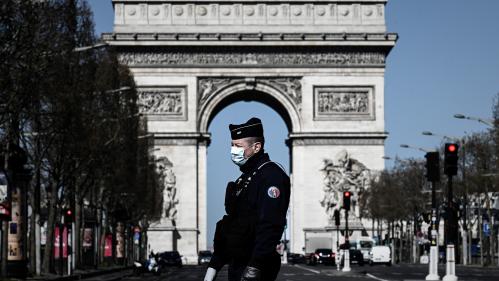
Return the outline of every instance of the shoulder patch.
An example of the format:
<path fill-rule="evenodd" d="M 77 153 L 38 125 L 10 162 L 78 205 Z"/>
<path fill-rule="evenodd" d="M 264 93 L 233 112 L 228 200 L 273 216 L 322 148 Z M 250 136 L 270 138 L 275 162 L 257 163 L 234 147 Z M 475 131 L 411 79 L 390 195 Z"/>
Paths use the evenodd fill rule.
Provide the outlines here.
<path fill-rule="evenodd" d="M 277 187 L 273 186 L 272 185 L 269 189 L 268 187 L 267 193 L 270 198 L 278 198 L 280 195 L 280 191 Z"/>

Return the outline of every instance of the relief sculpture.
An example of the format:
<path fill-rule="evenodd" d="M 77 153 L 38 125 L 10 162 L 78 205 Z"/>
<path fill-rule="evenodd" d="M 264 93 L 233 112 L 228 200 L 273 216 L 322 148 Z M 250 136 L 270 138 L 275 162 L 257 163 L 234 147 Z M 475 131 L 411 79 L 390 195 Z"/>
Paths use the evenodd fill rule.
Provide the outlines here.
<path fill-rule="evenodd" d="M 177 220 L 177 210 L 176 206 L 178 205 L 179 201 L 176 196 L 177 194 L 176 181 L 176 177 L 173 171 L 173 165 L 171 161 L 166 157 L 162 157 L 158 159 L 157 167 L 160 178 L 160 182 L 164 184 L 163 197 L 163 217 L 173 221 Z"/>
<path fill-rule="evenodd" d="M 368 92 L 322 92 L 318 94 L 318 111 L 321 113 L 368 113 L 369 109 L 368 107 L 369 101 Z"/>
<path fill-rule="evenodd" d="M 349 191 L 352 193 L 351 202 L 351 210 L 358 218 L 360 214 L 358 200 L 361 193 L 369 187 L 370 177 L 370 170 L 366 168 L 366 166 L 357 160 L 350 157 L 350 156 L 346 150 L 341 150 L 336 156 L 334 160 L 328 159 L 324 159 L 324 167 L 322 170 L 325 174 L 323 191 L 324 189 L 324 196 L 320 203 L 322 207 L 324 207 L 329 220 L 334 220 L 334 209 L 340 209 L 342 197 L 344 191 Z"/>
<path fill-rule="evenodd" d="M 185 115 L 185 88 L 166 88 L 164 89 L 143 89 L 138 91 L 138 104 L 140 113 L 148 115 L 161 115 L 175 117 L 181 117 Z"/>

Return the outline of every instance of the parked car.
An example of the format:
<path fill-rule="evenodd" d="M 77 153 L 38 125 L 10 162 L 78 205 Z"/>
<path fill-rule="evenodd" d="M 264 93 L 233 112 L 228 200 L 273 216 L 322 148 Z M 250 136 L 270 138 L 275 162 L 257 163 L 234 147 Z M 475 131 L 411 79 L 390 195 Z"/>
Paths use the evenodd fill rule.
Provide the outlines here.
<path fill-rule="evenodd" d="M 288 263 L 295 264 L 306 263 L 306 260 L 305 255 L 297 253 L 290 253 L 287 255 L 287 259 Z"/>
<path fill-rule="evenodd" d="M 209 263 L 213 255 L 211 251 L 207 250 L 205 251 L 199 251 L 198 256 L 198 265 L 207 264 Z"/>
<path fill-rule="evenodd" d="M 315 250 L 315 252 L 308 255 L 307 262 L 308 265 L 324 264 L 327 265 L 335 265 L 335 254 L 331 249 L 325 248 L 320 248 Z"/>
<path fill-rule="evenodd" d="M 373 246 L 373 247 L 370 252 L 370 258 L 369 263 L 370 265 L 379 264 L 385 264 L 389 266 L 391 265 L 391 251 L 390 247 L 386 246 L 380 246 L 382 245 L 378 246 Z"/>
<path fill-rule="evenodd" d="M 178 251 L 166 251 L 159 254 L 161 266 L 173 266 L 182 267 L 182 261 L 181 256 Z"/>

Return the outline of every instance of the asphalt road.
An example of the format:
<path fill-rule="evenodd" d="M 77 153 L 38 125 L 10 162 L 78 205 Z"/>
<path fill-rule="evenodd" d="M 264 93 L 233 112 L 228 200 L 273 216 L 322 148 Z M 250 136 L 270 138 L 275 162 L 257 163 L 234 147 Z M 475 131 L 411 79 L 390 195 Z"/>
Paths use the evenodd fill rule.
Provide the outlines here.
<path fill-rule="evenodd" d="M 337 271 L 335 266 L 309 266 L 301 265 L 283 265 L 279 274 L 277 281 L 332 281 L 351 281 L 355 280 L 364 281 L 424 280 L 428 270 L 428 265 L 414 265 L 408 264 L 388 266 L 381 265 L 372 267 L 367 265 L 362 267 L 356 265 L 352 265 L 352 272 L 347 272 Z M 131 276 L 121 279 L 126 281 L 138 280 L 161 281 L 159 280 L 178 281 L 202 281 L 206 270 L 206 266 L 185 266 L 181 268 L 172 268 L 160 276 L 154 276 L 150 274 L 146 274 L 142 276 Z M 474 267 L 470 266 L 466 267 L 458 266 L 456 270 L 459 281 L 495 281 L 499 280 L 499 267 L 488 268 Z M 217 281 L 223 281 L 227 280 L 227 271 L 226 267 L 218 274 Z M 445 266 L 441 265 L 439 268 L 439 272 L 441 279 L 445 274 Z M 101 280 L 108 280 L 104 278 Z"/>

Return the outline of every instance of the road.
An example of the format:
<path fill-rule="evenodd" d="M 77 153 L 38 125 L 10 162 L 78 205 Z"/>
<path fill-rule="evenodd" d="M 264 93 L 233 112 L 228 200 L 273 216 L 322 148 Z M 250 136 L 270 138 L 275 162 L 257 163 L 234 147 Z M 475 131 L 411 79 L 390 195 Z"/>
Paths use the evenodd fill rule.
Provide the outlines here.
<path fill-rule="evenodd" d="M 355 280 L 364 281 L 375 281 L 424 280 L 428 270 L 428 265 L 419 265 L 406 264 L 389 266 L 366 266 L 360 267 L 353 264 L 351 272 L 336 271 L 336 267 L 328 266 L 309 266 L 301 265 L 283 265 L 278 277 L 277 281 L 332 281 L 351 281 Z M 122 279 L 127 281 L 138 280 L 161 281 L 161 280 L 176 281 L 202 281 L 206 270 L 206 266 L 185 266 L 181 268 L 173 268 L 160 276 L 155 276 L 148 274 L 141 276 L 129 276 Z M 469 266 L 468 267 L 458 266 L 456 270 L 459 281 L 494 281 L 499 280 L 499 267 L 486 268 Z M 218 274 L 217 281 L 223 281 L 227 280 L 227 270 L 226 267 Z M 441 279 L 445 274 L 445 267 L 440 265 L 439 272 Z M 101 277 L 92 280 L 110 280 L 112 279 Z"/>

